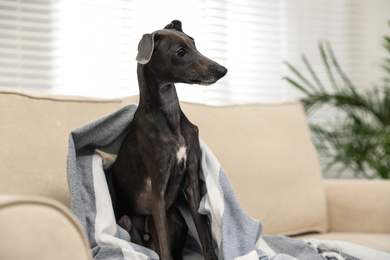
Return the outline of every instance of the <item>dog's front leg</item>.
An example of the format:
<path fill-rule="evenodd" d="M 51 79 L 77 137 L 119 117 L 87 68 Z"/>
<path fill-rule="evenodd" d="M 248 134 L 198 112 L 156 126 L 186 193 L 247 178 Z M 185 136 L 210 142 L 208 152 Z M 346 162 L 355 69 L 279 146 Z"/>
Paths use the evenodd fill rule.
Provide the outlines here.
<path fill-rule="evenodd" d="M 160 254 L 160 259 L 165 260 L 171 260 L 172 258 L 170 251 L 171 251 L 171 247 L 169 239 L 168 227 L 166 215 L 165 206 L 164 193 L 159 191 L 153 191 L 151 198 L 151 204 L 153 219 L 155 223 L 158 239 L 159 247 L 160 249 L 158 253 Z"/>
<path fill-rule="evenodd" d="M 209 227 L 207 223 L 207 216 L 198 213 L 198 211 L 201 199 L 201 193 L 199 183 L 199 169 L 198 160 L 194 159 L 187 167 L 188 175 L 185 181 L 185 190 L 191 213 L 195 224 L 202 247 L 205 260 L 206 259 L 217 259 L 217 258 L 213 249 L 211 233 Z"/>
<path fill-rule="evenodd" d="M 171 170 L 171 164 L 169 160 L 168 163 L 157 163 L 158 166 L 149 169 L 151 174 L 150 175 L 152 183 L 151 207 L 152 211 L 153 219 L 155 223 L 158 238 L 158 242 L 159 250 L 157 250 L 161 260 L 172 260 L 171 249 L 171 244 L 169 239 L 168 222 L 167 223 L 166 209 L 165 194 L 167 187 Z"/>

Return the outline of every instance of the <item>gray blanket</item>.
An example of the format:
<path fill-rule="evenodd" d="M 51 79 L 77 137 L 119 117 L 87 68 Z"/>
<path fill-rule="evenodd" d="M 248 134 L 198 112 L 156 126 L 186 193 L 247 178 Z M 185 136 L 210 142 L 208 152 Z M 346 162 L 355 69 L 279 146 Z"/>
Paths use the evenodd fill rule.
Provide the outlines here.
<path fill-rule="evenodd" d="M 111 188 L 110 167 L 115 160 L 115 156 L 126 133 L 128 127 L 138 106 L 130 105 L 120 109 L 113 113 L 76 129 L 70 133 L 69 142 L 68 167 L 68 180 L 71 196 L 71 210 L 77 217 L 84 228 L 88 238 L 94 260 L 127 259 L 158 259 L 157 253 L 130 242 L 130 237 L 128 233 L 115 223 L 115 219 L 112 200 L 113 192 Z M 201 174 L 203 196 L 200 207 L 199 212 L 208 216 L 217 255 L 219 259 L 272 259 L 276 260 L 289 259 L 315 260 L 332 259 L 358 259 L 340 252 L 336 247 L 322 246 L 312 241 L 302 241 L 280 236 L 261 236 L 263 227 L 260 221 L 253 219 L 244 211 L 235 195 L 230 183 L 220 164 L 208 147 L 201 141 Z M 186 220 L 189 230 L 184 256 L 184 259 L 202 259 L 200 245 L 194 225 L 184 196 L 179 196 L 176 205 Z"/>

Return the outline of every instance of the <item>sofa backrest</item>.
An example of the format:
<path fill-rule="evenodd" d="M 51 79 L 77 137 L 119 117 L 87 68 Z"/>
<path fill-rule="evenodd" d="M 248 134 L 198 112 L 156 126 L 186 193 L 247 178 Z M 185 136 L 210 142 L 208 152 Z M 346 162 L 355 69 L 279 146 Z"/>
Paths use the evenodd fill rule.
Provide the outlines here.
<path fill-rule="evenodd" d="M 280 104 L 263 104 L 223 107 L 215 107 L 193 104 L 182 104 L 182 109 L 189 119 L 199 127 L 200 136 L 215 154 L 227 175 L 244 209 L 253 217 L 262 221 L 264 226 L 264 233 L 292 235 L 302 233 L 315 231 L 322 232 L 327 230 L 327 219 L 326 204 L 321 172 L 316 152 L 312 143 L 303 108 L 299 102 Z"/>
<path fill-rule="evenodd" d="M 110 113 L 123 106 L 122 99 L 109 100 L 62 96 L 41 94 L 23 91 L 15 91 L 0 89 L 0 193 L 40 195 L 53 198 L 69 206 L 70 202 L 70 197 L 68 189 L 66 172 L 68 144 L 68 139 L 70 131 L 78 127 Z"/>
<path fill-rule="evenodd" d="M 299 103 L 272 105 L 254 105 L 219 107 L 182 103 L 182 109 L 190 120 L 199 127 L 201 137 L 214 153 L 227 174 L 238 197 L 244 208 L 253 218 L 260 219 L 264 226 L 264 233 L 281 234 L 295 234 L 312 231 L 323 231 L 327 230 L 326 203 L 320 170 L 315 150 L 312 144 L 303 109 Z M 125 99 L 109 100 L 48 95 L 0 89 L 0 193 L 40 195 L 53 198 L 69 206 L 70 200 L 66 177 L 66 163 L 69 133 L 73 129 L 110 113 L 126 104 L 137 103 L 139 97 L 130 97 Z"/>

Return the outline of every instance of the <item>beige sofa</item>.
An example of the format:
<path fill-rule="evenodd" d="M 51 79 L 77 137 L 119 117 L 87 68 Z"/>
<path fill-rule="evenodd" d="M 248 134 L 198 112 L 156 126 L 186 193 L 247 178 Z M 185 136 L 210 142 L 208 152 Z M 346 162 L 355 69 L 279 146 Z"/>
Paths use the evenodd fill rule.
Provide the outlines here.
<path fill-rule="evenodd" d="M 343 240 L 390 252 L 390 181 L 344 180 L 322 180 L 316 153 L 311 141 L 303 109 L 299 103 L 291 103 L 271 105 L 254 105 L 219 107 L 183 103 L 182 108 L 191 121 L 199 126 L 201 137 L 216 155 L 228 176 L 242 205 L 251 216 L 262 221 L 264 228 L 263 234 L 280 234 L 292 236 L 300 239 L 313 238 Z M 138 102 L 138 97 L 114 100 L 106 100 L 48 95 L 0 89 L 0 259 L 40 259 L 91 259 L 87 242 L 83 231 L 69 210 L 70 199 L 66 176 L 66 162 L 69 132 L 75 128 L 107 114 L 127 104 Z"/>

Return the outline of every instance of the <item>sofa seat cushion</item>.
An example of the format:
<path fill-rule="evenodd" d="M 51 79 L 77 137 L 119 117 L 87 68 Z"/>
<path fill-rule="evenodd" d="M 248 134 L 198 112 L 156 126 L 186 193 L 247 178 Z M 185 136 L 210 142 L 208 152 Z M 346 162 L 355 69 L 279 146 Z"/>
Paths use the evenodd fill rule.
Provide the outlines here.
<path fill-rule="evenodd" d="M 188 119 L 199 127 L 200 136 L 214 153 L 227 174 L 238 197 L 245 210 L 253 217 L 262 221 L 264 228 L 264 234 L 279 234 L 290 235 L 314 231 L 325 232 L 328 227 L 325 195 L 320 168 L 316 152 L 312 143 L 303 108 L 300 103 L 290 103 L 270 105 L 249 105 L 222 107 L 213 107 L 201 105 L 183 103 L 182 108 Z"/>
<path fill-rule="evenodd" d="M 294 238 L 303 240 L 306 239 L 334 240 L 343 241 L 352 243 L 360 245 L 374 249 L 383 251 L 390 252 L 390 234 L 374 233 L 357 233 L 349 232 L 351 233 L 343 232 L 330 232 L 323 234 L 308 234 L 296 236 Z"/>
<path fill-rule="evenodd" d="M 390 234 L 390 180 L 370 180 L 354 179 L 350 180 L 346 179 L 329 180 L 324 181 L 327 198 L 329 225 L 330 232 L 348 232 L 375 233 L 383 233 Z"/>

